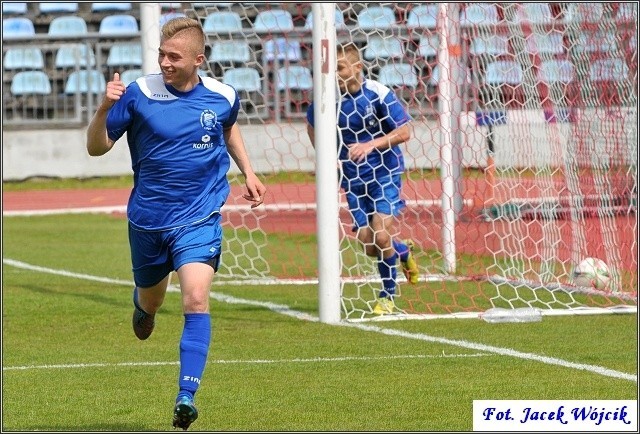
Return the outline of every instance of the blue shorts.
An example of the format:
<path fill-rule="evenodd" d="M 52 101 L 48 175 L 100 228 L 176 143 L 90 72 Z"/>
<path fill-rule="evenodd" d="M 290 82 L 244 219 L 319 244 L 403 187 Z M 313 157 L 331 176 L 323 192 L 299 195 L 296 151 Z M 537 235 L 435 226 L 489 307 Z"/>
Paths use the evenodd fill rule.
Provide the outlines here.
<path fill-rule="evenodd" d="M 351 186 L 346 192 L 346 196 L 350 212 L 354 221 L 353 232 L 357 231 L 358 228 L 368 226 L 371 219 L 374 213 L 379 213 L 389 215 L 398 216 L 405 207 L 405 202 L 400 197 L 401 187 L 402 183 L 400 174 L 395 174 L 385 178 L 371 181 L 366 184 L 362 185 Z"/>
<path fill-rule="evenodd" d="M 219 265 L 221 252 L 222 238 L 221 217 L 220 213 L 216 213 L 206 220 L 195 224 L 172 229 L 160 231 L 141 231 L 134 228 L 129 223 L 129 240 L 131 252 L 132 267 L 135 285 L 139 287 L 149 287 L 158 283 L 170 273 L 185 264 L 198 262 L 211 264 L 216 272 Z"/>

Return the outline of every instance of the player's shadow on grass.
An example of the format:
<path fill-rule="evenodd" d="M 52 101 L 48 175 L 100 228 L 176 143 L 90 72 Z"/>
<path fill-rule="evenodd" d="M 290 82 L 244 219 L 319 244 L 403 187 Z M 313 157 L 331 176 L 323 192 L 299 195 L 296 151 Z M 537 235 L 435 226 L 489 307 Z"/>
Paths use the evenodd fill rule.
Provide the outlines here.
<path fill-rule="evenodd" d="M 107 297 L 95 292 L 83 293 L 59 291 L 51 290 L 45 287 L 29 285 L 21 285 L 20 288 L 30 291 L 41 294 L 59 296 L 68 296 L 80 298 L 94 302 L 117 307 L 129 306 L 131 302 L 130 298 L 122 299 L 114 295 L 114 297 Z"/>

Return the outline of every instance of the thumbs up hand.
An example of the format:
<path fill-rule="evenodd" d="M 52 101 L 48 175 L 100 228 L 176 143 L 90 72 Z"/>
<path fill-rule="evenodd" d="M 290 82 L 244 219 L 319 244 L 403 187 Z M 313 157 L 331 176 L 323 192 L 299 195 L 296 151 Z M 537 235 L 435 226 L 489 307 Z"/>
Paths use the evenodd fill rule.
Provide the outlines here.
<path fill-rule="evenodd" d="M 122 95 L 126 92 L 126 88 L 124 84 L 120 79 L 120 76 L 118 72 L 115 72 L 112 80 L 107 83 L 105 97 L 102 104 L 105 108 L 110 108 L 114 103 L 120 99 Z"/>

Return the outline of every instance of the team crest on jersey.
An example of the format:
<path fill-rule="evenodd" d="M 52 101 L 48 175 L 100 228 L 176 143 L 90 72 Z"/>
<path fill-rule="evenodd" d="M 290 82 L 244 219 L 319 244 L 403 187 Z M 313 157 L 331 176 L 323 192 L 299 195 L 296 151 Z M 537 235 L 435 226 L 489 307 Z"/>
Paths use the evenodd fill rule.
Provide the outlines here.
<path fill-rule="evenodd" d="M 214 129 L 217 122 L 217 114 L 212 111 L 207 109 L 202 112 L 200 117 L 200 121 L 203 128 L 207 131 L 211 131 Z"/>
<path fill-rule="evenodd" d="M 366 108 L 365 116 L 364 116 L 369 127 L 371 127 L 375 126 L 376 122 L 376 121 L 373 108 L 371 104 L 369 104 Z"/>

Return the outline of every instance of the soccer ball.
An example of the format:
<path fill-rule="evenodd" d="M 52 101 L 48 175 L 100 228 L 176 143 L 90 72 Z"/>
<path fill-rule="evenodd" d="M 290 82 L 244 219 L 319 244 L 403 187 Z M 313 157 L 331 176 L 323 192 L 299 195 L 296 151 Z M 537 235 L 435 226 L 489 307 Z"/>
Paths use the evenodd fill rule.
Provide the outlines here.
<path fill-rule="evenodd" d="M 602 290 L 608 287 L 610 279 L 609 269 L 606 263 L 599 259 L 590 257 L 585 259 L 578 264 L 575 268 L 572 275 L 573 281 L 575 285 L 585 287 L 592 287 L 599 290 Z"/>

